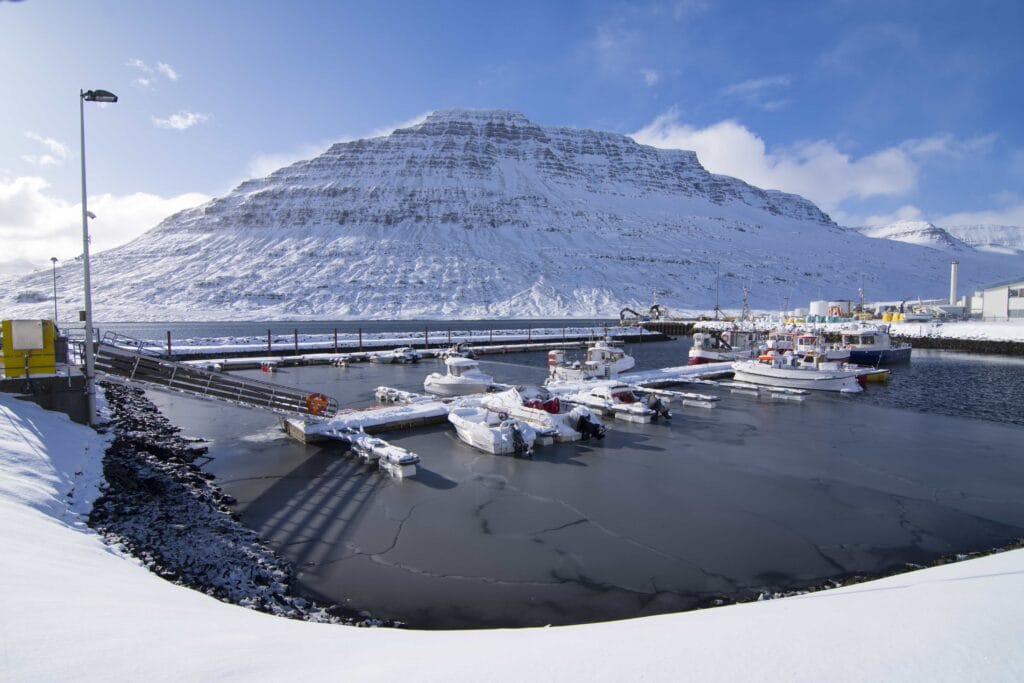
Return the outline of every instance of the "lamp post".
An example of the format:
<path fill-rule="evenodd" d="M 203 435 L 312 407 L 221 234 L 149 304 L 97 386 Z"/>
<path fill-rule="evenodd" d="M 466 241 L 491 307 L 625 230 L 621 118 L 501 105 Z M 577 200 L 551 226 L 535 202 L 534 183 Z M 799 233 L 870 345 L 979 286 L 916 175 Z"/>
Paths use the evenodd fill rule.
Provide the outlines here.
<path fill-rule="evenodd" d="M 56 277 L 56 264 L 58 260 L 57 257 L 50 257 L 53 267 L 53 286 L 54 308 L 54 316 L 53 320 L 55 326 L 57 322 L 57 300 Z"/>
<path fill-rule="evenodd" d="M 88 419 L 90 425 L 94 425 L 96 421 L 95 365 L 93 343 L 93 329 L 90 274 L 88 218 L 92 215 L 87 208 L 86 185 L 86 171 L 84 105 L 84 101 L 107 103 L 118 102 L 117 96 L 106 90 L 80 91 L 81 169 L 82 193 L 83 264 L 84 278 L 85 332 L 85 355 L 86 371 L 85 375 Z"/>

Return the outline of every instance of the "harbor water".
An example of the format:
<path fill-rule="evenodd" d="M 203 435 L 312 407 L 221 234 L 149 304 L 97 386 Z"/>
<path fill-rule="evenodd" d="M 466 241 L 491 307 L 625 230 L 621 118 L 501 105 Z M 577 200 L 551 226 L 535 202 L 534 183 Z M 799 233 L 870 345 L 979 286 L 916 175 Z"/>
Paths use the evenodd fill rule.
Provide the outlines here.
<path fill-rule="evenodd" d="M 690 609 L 930 563 L 938 558 L 997 547 L 1024 537 L 1024 360 L 917 351 L 911 364 L 894 368 L 890 382 L 854 395 L 815 394 L 802 401 L 772 400 L 701 386 L 699 390 L 723 398 L 714 409 L 674 405 L 671 421 L 646 425 L 611 422 L 604 441 L 539 447 L 532 461 L 489 455 L 464 445 L 446 424 L 384 435 L 389 441 L 421 454 L 417 475 L 396 481 L 340 455 L 338 445 L 303 445 L 285 437 L 274 415 L 156 391 L 147 393 L 186 434 L 211 440 L 208 469 L 237 501 L 240 518 L 294 565 L 300 589 L 317 598 L 422 628 L 519 627 L 604 620 Z M 436 360 L 418 364 L 284 367 L 268 379 L 335 397 L 344 408 L 371 404 L 378 384 L 421 392 L 423 377 L 441 366 Z M 502 382 L 539 384 L 546 374 L 543 353 L 483 356 L 482 369 Z M 685 364 L 688 339 L 628 346 L 640 370 Z M 268 380 L 257 370 L 238 373 Z"/>

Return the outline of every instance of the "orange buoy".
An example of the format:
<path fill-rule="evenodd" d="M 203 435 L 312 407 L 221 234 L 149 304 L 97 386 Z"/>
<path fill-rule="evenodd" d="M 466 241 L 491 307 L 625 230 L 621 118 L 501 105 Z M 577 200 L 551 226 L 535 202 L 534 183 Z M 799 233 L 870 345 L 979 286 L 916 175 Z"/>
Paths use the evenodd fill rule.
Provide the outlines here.
<path fill-rule="evenodd" d="M 328 397 L 321 393 L 313 393 L 308 395 L 305 402 L 308 412 L 313 415 L 320 415 L 328 408 L 329 402 Z"/>

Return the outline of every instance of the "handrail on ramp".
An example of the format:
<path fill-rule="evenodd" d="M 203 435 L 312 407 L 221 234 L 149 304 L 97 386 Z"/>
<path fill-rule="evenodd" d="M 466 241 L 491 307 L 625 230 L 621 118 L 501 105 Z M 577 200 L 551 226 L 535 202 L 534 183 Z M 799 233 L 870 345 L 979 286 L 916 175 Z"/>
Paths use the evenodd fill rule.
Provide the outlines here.
<path fill-rule="evenodd" d="M 339 407 L 336 400 L 317 392 L 310 392 L 262 381 L 241 378 L 215 370 L 205 369 L 189 364 L 171 361 L 161 357 L 162 352 L 155 352 L 144 343 L 119 335 L 107 333 L 97 347 L 95 358 L 97 370 L 129 380 L 193 395 L 276 412 L 307 417 L 324 418 L 334 415 Z"/>

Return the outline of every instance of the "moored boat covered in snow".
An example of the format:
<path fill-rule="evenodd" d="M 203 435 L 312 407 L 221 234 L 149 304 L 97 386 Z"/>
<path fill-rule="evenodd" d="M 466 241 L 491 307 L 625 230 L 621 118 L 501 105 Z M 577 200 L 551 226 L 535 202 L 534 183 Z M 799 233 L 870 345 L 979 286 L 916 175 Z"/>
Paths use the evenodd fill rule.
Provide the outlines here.
<path fill-rule="evenodd" d="M 511 417 L 506 413 L 493 411 L 485 407 L 467 407 L 453 408 L 448 415 L 448 420 L 455 428 L 460 439 L 471 446 L 492 454 L 532 458 L 536 431 L 524 421 Z"/>
<path fill-rule="evenodd" d="M 370 357 L 373 362 L 386 364 L 393 363 L 416 363 L 421 359 L 421 355 L 416 349 L 407 346 L 397 348 L 390 351 L 380 352 Z"/>
<path fill-rule="evenodd" d="M 630 385 L 613 382 L 604 382 L 582 390 L 569 388 L 561 389 L 555 384 L 554 390 L 561 399 L 591 408 L 601 413 L 623 421 L 642 423 L 647 423 L 660 417 L 670 418 L 671 414 L 662 401 L 655 394 L 650 394 L 645 397 L 638 395 Z"/>
<path fill-rule="evenodd" d="M 635 360 L 620 348 L 613 345 L 610 340 L 604 339 L 591 343 L 582 362 L 566 362 L 564 350 L 553 350 L 548 353 L 549 381 L 572 381 L 617 378 L 620 373 L 626 372 L 635 366 Z"/>
<path fill-rule="evenodd" d="M 570 404 L 562 401 L 542 387 L 516 387 L 506 391 L 488 395 L 483 401 L 484 406 L 499 412 L 507 412 L 510 416 L 528 422 L 537 432 L 537 438 L 542 441 L 566 441 L 587 440 L 593 437 L 600 439 L 604 437 L 606 429 L 600 418 L 591 411 L 587 406 Z"/>

